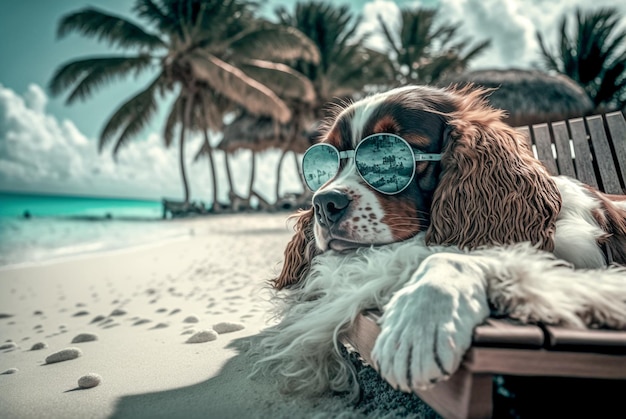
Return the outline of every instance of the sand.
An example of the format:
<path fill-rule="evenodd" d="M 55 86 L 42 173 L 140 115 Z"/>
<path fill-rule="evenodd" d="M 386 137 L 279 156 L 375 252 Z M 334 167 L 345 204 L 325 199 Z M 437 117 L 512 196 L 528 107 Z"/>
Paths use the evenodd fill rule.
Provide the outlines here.
<path fill-rule="evenodd" d="M 278 395 L 273 386 L 262 380 L 249 380 L 250 359 L 238 349 L 274 321 L 265 282 L 274 274 L 292 232 L 288 227 L 284 214 L 223 215 L 185 221 L 193 233 L 189 238 L 120 251 L 84 256 L 32 266 L 0 270 L 0 348 L 0 418 L 38 418 L 177 417 L 230 418 L 333 417 L 341 413 L 348 417 L 364 417 L 339 397 L 308 400 Z"/>

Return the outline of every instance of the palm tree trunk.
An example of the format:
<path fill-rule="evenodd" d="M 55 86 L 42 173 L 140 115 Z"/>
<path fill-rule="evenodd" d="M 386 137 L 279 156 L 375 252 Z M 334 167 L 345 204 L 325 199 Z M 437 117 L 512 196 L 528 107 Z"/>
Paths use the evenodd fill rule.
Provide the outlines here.
<path fill-rule="evenodd" d="M 275 190 L 276 195 L 274 196 L 276 197 L 275 202 L 277 204 L 280 198 L 280 189 L 281 175 L 284 159 L 289 149 L 285 148 L 281 148 L 281 155 L 278 162 L 277 167 L 276 175 Z"/>
<path fill-rule="evenodd" d="M 256 154 L 256 150 L 252 150 L 251 163 L 251 170 L 250 179 L 248 187 L 248 201 L 252 196 L 253 192 L 253 188 L 255 177 Z"/>
<path fill-rule="evenodd" d="M 225 163 L 225 166 L 229 188 L 228 197 L 231 205 L 231 209 L 235 210 L 235 205 L 237 204 L 238 198 L 237 194 L 235 193 L 231 169 L 229 161 L 229 153 L 225 151 L 224 159 Z"/>
<path fill-rule="evenodd" d="M 218 211 L 217 192 L 217 180 L 212 146 L 210 143 L 207 130 L 203 130 L 205 147 L 206 146 L 209 163 L 209 169 L 211 174 L 212 182 L 212 206 L 214 211 Z"/>
<path fill-rule="evenodd" d="M 309 191 L 308 187 L 302 174 L 303 172 L 302 173 L 301 163 L 298 157 L 297 153 L 294 152 L 293 155 L 294 161 L 302 187 L 303 187 L 303 191 L 305 192 Z"/>
<path fill-rule="evenodd" d="M 189 204 L 189 187 L 185 167 L 184 149 L 186 133 L 191 124 L 191 116 L 193 101 L 193 93 L 190 88 L 186 98 L 182 124 L 180 132 L 179 147 L 179 161 L 184 191 L 184 202 Z"/>

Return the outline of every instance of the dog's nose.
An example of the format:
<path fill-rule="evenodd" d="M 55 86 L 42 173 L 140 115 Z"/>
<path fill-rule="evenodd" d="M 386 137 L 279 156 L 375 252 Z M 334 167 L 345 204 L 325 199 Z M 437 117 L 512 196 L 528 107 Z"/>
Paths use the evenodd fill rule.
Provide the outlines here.
<path fill-rule="evenodd" d="M 344 213 L 346 212 L 350 202 L 347 196 L 338 192 L 330 191 L 315 195 L 313 201 L 313 205 L 317 218 L 322 225 L 329 226 L 341 219 Z"/>

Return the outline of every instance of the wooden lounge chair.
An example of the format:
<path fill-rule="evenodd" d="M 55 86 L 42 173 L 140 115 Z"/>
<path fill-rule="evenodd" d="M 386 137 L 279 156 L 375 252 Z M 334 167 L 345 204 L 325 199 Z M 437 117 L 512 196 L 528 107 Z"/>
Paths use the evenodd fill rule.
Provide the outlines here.
<path fill-rule="evenodd" d="M 524 381 L 528 386 L 540 385 L 546 377 L 565 377 L 572 380 L 581 379 L 580 385 L 596 386 L 600 383 L 614 390 L 619 388 L 618 399 L 626 394 L 626 331 L 596 330 L 575 330 L 543 325 L 520 325 L 508 320 L 491 318 L 474 330 L 473 343 L 458 371 L 447 381 L 439 383 L 432 389 L 414 392 L 444 418 L 488 418 L 494 416 L 494 376 L 530 377 Z M 518 128 L 530 141 L 537 156 L 552 174 L 569 175 L 610 194 L 624 194 L 626 190 L 626 121 L 620 112 Z M 366 362 L 371 364 L 371 350 L 380 331 L 377 321 L 381 313 L 365 312 L 358 317 L 355 323 L 342 337 L 343 342 L 359 353 Z M 615 417 L 624 417 L 624 408 L 615 413 Z M 575 410 L 578 400 L 570 400 L 571 405 Z M 547 394 L 545 399 L 549 400 L 551 396 Z"/>

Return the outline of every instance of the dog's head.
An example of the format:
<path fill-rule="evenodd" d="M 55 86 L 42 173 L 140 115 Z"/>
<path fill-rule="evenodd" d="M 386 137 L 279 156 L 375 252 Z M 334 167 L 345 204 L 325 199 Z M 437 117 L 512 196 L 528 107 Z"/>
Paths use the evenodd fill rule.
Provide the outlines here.
<path fill-rule="evenodd" d="M 311 209 L 298 215 L 296 234 L 287 248 L 285 266 L 274 284 L 278 289 L 299 282 L 307 274 L 310 261 L 315 255 L 328 250 L 347 251 L 360 247 L 386 244 L 407 239 L 425 230 L 427 243 L 453 245 L 470 249 L 485 245 L 494 245 L 529 241 L 546 250 L 552 250 L 555 225 L 561 202 L 556 186 L 543 166 L 534 156 L 525 138 L 503 122 L 504 111 L 492 109 L 485 99 L 487 91 L 470 87 L 462 89 L 440 89 L 423 86 L 408 86 L 368 97 L 343 109 L 328 124 L 321 142 L 333 145 L 338 151 L 354 150 L 362 140 L 373 134 L 386 133 L 400 136 L 419 154 L 441 154 L 441 160 L 416 161 L 413 178 L 406 188 L 395 194 L 380 193 L 367 183 L 357 169 L 354 158 L 342 159 L 338 172 L 315 192 Z"/>

